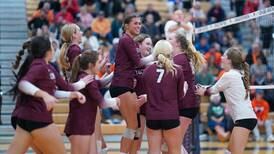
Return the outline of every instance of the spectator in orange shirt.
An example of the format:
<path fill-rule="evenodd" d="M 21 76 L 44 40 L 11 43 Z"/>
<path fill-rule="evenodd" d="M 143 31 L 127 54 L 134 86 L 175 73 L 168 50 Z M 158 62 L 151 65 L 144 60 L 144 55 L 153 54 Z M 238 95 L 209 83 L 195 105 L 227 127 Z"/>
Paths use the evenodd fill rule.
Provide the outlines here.
<path fill-rule="evenodd" d="M 32 17 L 33 18 L 29 20 L 33 20 L 34 18 L 38 18 L 40 17 L 42 13 L 41 14 L 42 10 L 46 15 L 46 18 L 50 24 L 54 22 L 54 13 L 51 9 L 50 11 L 50 3 L 46 2 L 45 1 L 42 5 L 42 8 L 38 9 L 33 13 Z"/>
<path fill-rule="evenodd" d="M 260 133 L 258 127 L 259 126 L 264 126 L 266 130 L 266 140 L 270 142 L 273 142 L 274 140 L 274 138 L 272 134 L 272 123 L 271 118 L 270 120 L 268 116 L 269 112 L 269 105 L 267 101 L 263 99 L 264 92 L 262 91 L 264 90 L 256 90 L 256 95 L 254 99 L 252 101 L 252 105 L 257 117 L 258 121 L 257 126 L 254 128 L 253 133 L 255 141 L 259 141 L 260 139 Z"/>
<path fill-rule="evenodd" d="M 209 50 L 209 51 L 205 53 L 205 58 L 208 62 L 210 58 L 214 58 L 214 63 L 218 66 L 220 66 L 221 62 L 221 57 L 222 55 L 219 50 L 220 50 L 220 45 L 217 43 L 213 43 L 213 44 Z"/>
<path fill-rule="evenodd" d="M 91 25 L 91 27 L 94 32 L 99 39 L 107 40 L 110 43 L 112 43 L 111 26 L 111 21 L 110 23 L 109 19 L 105 18 L 104 12 L 102 11 L 101 10 L 98 14 L 98 15 L 93 21 Z"/>

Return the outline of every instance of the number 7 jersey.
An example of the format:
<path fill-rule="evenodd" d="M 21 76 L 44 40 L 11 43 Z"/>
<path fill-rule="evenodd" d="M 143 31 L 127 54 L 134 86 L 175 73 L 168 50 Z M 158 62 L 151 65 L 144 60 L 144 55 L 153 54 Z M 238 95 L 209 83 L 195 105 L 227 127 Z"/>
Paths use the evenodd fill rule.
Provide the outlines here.
<path fill-rule="evenodd" d="M 154 65 L 151 65 L 145 69 L 143 75 L 145 91 L 148 96 L 148 101 L 146 104 L 146 119 L 149 120 L 162 120 L 179 119 L 178 104 L 183 98 L 184 96 L 184 80 L 183 71 L 180 67 L 176 67 L 177 73 L 173 76 L 171 72 L 165 72 L 167 71 L 163 68 L 160 67 L 156 64 L 152 64 Z"/>

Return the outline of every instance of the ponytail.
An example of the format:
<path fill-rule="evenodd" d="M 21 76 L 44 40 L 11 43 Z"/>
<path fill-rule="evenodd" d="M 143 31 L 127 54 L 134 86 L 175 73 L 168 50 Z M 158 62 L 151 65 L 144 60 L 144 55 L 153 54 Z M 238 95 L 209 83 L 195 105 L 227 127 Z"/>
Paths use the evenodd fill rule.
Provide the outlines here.
<path fill-rule="evenodd" d="M 67 59 L 67 55 L 68 49 L 70 45 L 69 43 L 65 42 L 62 46 L 60 51 L 59 62 L 60 66 L 62 70 L 68 70 L 70 67 L 70 65 Z"/>
<path fill-rule="evenodd" d="M 246 94 L 245 99 L 249 98 L 248 97 L 250 83 L 249 80 L 250 82 L 249 75 L 249 66 L 247 62 L 243 62 L 242 65 L 244 72 L 244 76 L 242 78 L 244 85 L 244 86 L 246 90 Z"/>
<path fill-rule="evenodd" d="M 168 58 L 164 55 L 163 54 L 159 54 L 157 57 L 158 60 L 160 64 L 162 64 L 167 72 L 171 72 L 173 76 L 177 74 L 177 71 L 175 67 L 174 66 L 173 62 Z"/>
<path fill-rule="evenodd" d="M 202 67 L 205 62 L 205 60 L 202 54 L 198 52 L 194 46 L 191 41 L 187 40 L 186 35 L 188 34 L 185 31 L 179 30 L 176 32 L 176 36 L 175 36 L 177 41 L 180 45 L 180 47 L 186 54 L 188 58 L 192 61 L 194 65 L 195 71 L 198 71 Z"/>
<path fill-rule="evenodd" d="M 205 62 L 205 60 L 202 54 L 197 51 L 196 50 L 193 44 L 189 41 L 188 42 L 188 48 L 186 50 L 187 57 L 190 58 L 194 65 L 195 71 L 199 71 Z"/>
<path fill-rule="evenodd" d="M 16 54 L 16 59 L 12 66 L 14 70 L 12 72 L 14 76 L 15 83 L 13 87 L 8 92 L 14 96 L 13 99 L 15 99 L 18 93 L 18 86 L 19 82 L 22 78 L 27 72 L 34 58 L 33 57 L 30 50 L 29 51 L 31 42 L 30 40 L 26 42 L 23 45 L 21 51 L 20 49 L 17 55 Z M 28 51 L 27 55 L 28 54 L 23 63 L 21 66 L 20 65 L 20 62 L 25 52 L 25 50 L 29 50 Z M 18 70 L 16 74 L 16 71 L 18 69 L 20 70 Z M 21 67 L 19 69 L 19 66 Z"/>
<path fill-rule="evenodd" d="M 74 59 L 71 72 L 73 73 L 71 73 L 70 82 L 75 82 L 77 80 L 77 76 L 80 70 L 80 62 L 81 54 L 79 55 Z"/>
<path fill-rule="evenodd" d="M 93 64 L 95 67 L 97 60 L 98 62 L 98 53 L 96 52 L 92 52 L 86 51 L 76 57 L 73 62 L 72 69 L 71 68 L 71 73 L 70 82 L 74 82 L 77 81 L 78 74 L 80 70 L 85 70 L 89 69 L 89 64 Z"/>

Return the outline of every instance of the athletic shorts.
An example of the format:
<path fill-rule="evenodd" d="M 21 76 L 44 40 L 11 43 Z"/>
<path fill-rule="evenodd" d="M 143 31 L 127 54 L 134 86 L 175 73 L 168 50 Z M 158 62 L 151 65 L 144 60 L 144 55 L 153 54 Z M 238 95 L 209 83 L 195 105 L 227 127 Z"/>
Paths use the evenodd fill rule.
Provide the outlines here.
<path fill-rule="evenodd" d="M 244 119 L 236 120 L 234 124 L 234 127 L 242 127 L 247 129 L 251 131 L 254 129 L 257 124 L 257 119 L 252 118 L 250 119 Z"/>
<path fill-rule="evenodd" d="M 195 108 L 187 108 L 179 110 L 179 115 L 183 117 L 188 117 L 186 118 L 194 119 L 198 113 L 199 112 L 199 108 L 197 107 Z"/>
<path fill-rule="evenodd" d="M 172 119 L 170 120 L 146 120 L 146 126 L 151 129 L 156 130 L 167 130 L 175 128 L 179 126 L 180 124 L 180 123 L 179 119 Z"/>
<path fill-rule="evenodd" d="M 129 92 L 133 93 L 135 91 L 133 89 L 126 87 L 118 87 L 114 86 L 116 87 L 110 87 L 110 89 L 109 89 L 111 97 L 117 97 L 127 92 Z"/>
<path fill-rule="evenodd" d="M 31 132 L 36 129 L 42 128 L 46 127 L 52 123 L 39 122 L 28 120 L 21 119 L 16 117 L 12 117 L 11 119 L 11 123 L 14 129 L 16 129 L 17 124 L 19 126 L 26 131 L 30 133 Z"/>

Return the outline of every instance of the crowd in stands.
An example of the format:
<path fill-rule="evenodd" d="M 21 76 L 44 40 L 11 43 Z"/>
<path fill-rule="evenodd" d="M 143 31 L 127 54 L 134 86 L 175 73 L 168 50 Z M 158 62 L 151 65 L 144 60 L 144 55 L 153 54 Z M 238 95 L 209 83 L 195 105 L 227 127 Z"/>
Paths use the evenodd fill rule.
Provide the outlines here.
<path fill-rule="evenodd" d="M 39 6 L 27 23 L 32 36 L 42 35 L 50 37 L 52 41 L 52 45 L 55 51 L 55 56 L 52 62 L 58 67 L 57 60 L 60 53 L 60 46 L 62 43 L 60 36 L 60 30 L 63 25 L 69 23 L 76 23 L 80 27 L 83 34 L 81 47 L 83 51 L 89 49 L 95 52 L 99 52 L 102 65 L 100 76 L 113 71 L 116 47 L 122 32 L 122 23 L 125 16 L 138 11 L 136 7 L 135 0 L 40 0 Z M 205 85 L 209 85 L 213 83 L 222 75 L 221 60 L 222 55 L 227 48 L 233 46 L 241 46 L 245 52 L 245 58 L 250 67 L 250 77 L 251 85 L 266 85 L 273 84 L 273 66 L 270 65 L 267 58 L 270 54 L 273 54 L 274 46 L 272 35 L 274 26 L 274 13 L 249 21 L 208 32 L 196 35 L 193 43 L 198 51 L 202 53 L 207 61 L 207 63 L 200 72 L 196 73 L 196 82 Z M 226 19 L 250 13 L 274 5 L 273 1 L 267 0 L 210 0 L 206 1 L 210 7 L 208 11 L 203 10 L 201 6 L 201 1 L 197 0 L 194 4 L 189 0 L 166 0 L 170 17 L 175 9 L 183 9 L 186 15 L 185 17 L 186 21 L 190 21 L 195 27 L 199 27 L 222 21 Z M 160 13 L 152 4 L 148 4 L 146 10 L 141 13 L 143 20 L 142 32 L 150 35 L 154 44 L 158 40 L 164 38 L 164 27 L 169 18 L 160 17 Z M 254 108 L 256 108 L 256 103 L 257 95 L 263 93 L 263 97 L 269 106 L 268 112 L 274 111 L 274 90 L 269 90 L 261 91 L 251 90 L 251 96 L 253 100 Z M 217 107 L 218 101 L 210 106 L 208 116 L 212 116 L 216 115 L 220 122 L 219 125 L 225 127 L 222 121 L 226 110 L 222 107 Z M 248 45 L 243 44 L 244 40 L 241 26 L 248 26 L 254 34 L 252 39 Z M 108 122 L 114 122 L 110 120 L 112 112 L 105 110 L 104 113 Z M 210 128 L 214 130 L 213 125 L 216 126 L 216 121 L 209 121 Z M 258 132 L 256 132 L 256 141 L 259 137 Z M 214 112 L 218 109 L 218 114 Z M 209 117 L 209 119 L 217 119 Z"/>

